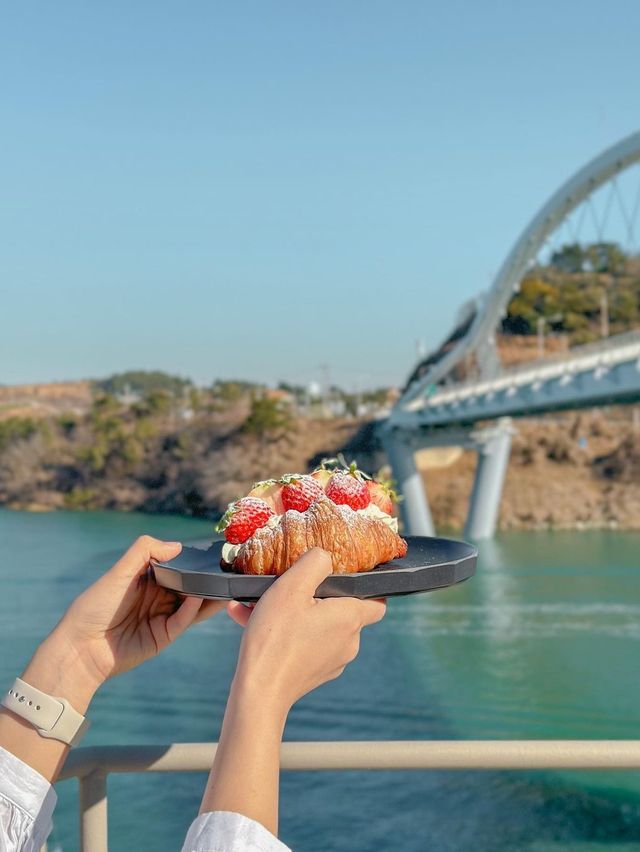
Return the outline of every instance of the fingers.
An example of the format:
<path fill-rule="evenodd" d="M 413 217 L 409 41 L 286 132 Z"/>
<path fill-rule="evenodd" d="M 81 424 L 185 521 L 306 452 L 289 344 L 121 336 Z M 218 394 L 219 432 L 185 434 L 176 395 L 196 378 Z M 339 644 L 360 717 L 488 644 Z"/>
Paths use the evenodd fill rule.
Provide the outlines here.
<path fill-rule="evenodd" d="M 232 620 L 243 628 L 247 626 L 253 609 L 237 601 L 232 601 L 227 604 L 227 613 Z"/>
<path fill-rule="evenodd" d="M 167 631 L 172 641 L 189 627 L 195 624 L 201 623 L 214 615 L 226 606 L 224 601 L 206 600 L 195 597 L 187 597 L 181 603 L 174 614 L 167 619 Z"/>
<path fill-rule="evenodd" d="M 192 624 L 198 624 L 208 619 L 225 608 L 226 602 L 224 601 L 210 600 L 204 600 Z"/>
<path fill-rule="evenodd" d="M 204 602 L 201 598 L 186 597 L 175 612 L 166 620 L 166 630 L 169 641 L 173 642 L 177 638 L 194 622 Z"/>
<path fill-rule="evenodd" d="M 118 572 L 133 577 L 148 567 L 151 558 L 161 561 L 166 561 L 175 558 L 180 552 L 183 546 L 178 542 L 166 542 L 144 535 L 137 539 L 116 564 L 113 569 Z"/>
<path fill-rule="evenodd" d="M 318 602 L 325 608 L 333 610 L 334 616 L 339 622 L 349 621 L 357 633 L 364 627 L 378 622 L 384 617 L 386 610 L 386 602 L 382 600 L 363 600 L 355 598 L 342 597 L 338 598 L 328 598 Z"/>
<path fill-rule="evenodd" d="M 386 612 L 386 602 L 383 600 L 374 600 L 359 600 L 362 625 L 367 626 L 381 621 Z"/>
<path fill-rule="evenodd" d="M 332 561 L 330 555 L 320 548 L 314 547 L 303 555 L 278 579 L 277 583 L 281 589 L 286 586 L 304 594 L 313 596 L 320 585 L 332 572 Z"/>

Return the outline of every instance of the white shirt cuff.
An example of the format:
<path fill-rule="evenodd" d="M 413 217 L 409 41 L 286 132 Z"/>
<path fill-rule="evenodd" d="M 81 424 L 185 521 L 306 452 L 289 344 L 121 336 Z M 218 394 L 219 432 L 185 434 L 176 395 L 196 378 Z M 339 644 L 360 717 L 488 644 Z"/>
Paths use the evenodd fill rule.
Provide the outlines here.
<path fill-rule="evenodd" d="M 33 823 L 33 836 L 43 843 L 50 830 L 53 812 L 57 802 L 57 796 L 51 784 L 34 769 L 0 746 L 0 797 L 26 817 L 27 823 Z"/>
<path fill-rule="evenodd" d="M 261 824 L 240 814 L 223 811 L 204 813 L 194 820 L 188 832 L 182 852 L 291 852 L 289 848 L 282 843 Z"/>

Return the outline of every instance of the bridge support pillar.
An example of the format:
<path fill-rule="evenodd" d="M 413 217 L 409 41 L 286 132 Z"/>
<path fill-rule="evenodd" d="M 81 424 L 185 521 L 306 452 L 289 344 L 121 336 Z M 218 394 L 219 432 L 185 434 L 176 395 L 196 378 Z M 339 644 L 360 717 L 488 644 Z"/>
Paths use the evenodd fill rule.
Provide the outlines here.
<path fill-rule="evenodd" d="M 434 536 L 435 532 L 427 496 L 421 475 L 417 469 L 414 456 L 414 449 L 410 440 L 407 435 L 386 429 L 381 433 L 382 440 L 399 492 L 403 498 L 399 505 L 404 527 L 404 532 L 409 535 Z"/>
<path fill-rule="evenodd" d="M 508 465 L 513 431 L 510 418 L 503 418 L 496 425 L 476 434 L 474 438 L 478 451 L 478 460 L 465 531 L 465 536 L 472 539 L 491 538 L 495 533 L 505 477 Z"/>

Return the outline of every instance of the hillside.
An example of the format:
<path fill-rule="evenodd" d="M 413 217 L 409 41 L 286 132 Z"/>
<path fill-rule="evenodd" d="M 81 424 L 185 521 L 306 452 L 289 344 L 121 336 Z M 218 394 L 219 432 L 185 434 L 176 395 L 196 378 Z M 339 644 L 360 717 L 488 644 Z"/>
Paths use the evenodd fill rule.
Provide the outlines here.
<path fill-rule="evenodd" d="M 20 416 L 38 418 L 47 417 L 65 411 L 79 414 L 87 412 L 91 405 L 93 390 L 93 384 L 89 381 L 84 381 L 31 384 L 15 386 L 0 386 L 0 421 L 8 418 Z"/>
<path fill-rule="evenodd" d="M 640 427 L 634 423 L 629 410 L 618 409 L 514 421 L 516 429 L 499 518 L 499 529 L 548 529 L 614 528 L 640 530 Z M 472 452 L 462 452 L 450 466 L 427 470 L 424 476 L 435 522 L 441 528 L 462 529 L 472 486 L 476 459 Z"/>
<path fill-rule="evenodd" d="M 243 392 L 230 395 L 227 387 L 221 392 L 192 390 L 188 399 L 157 390 L 133 401 L 123 401 L 112 395 L 94 391 L 84 412 L 62 409 L 52 416 L 14 413 L 0 421 L 0 505 L 37 509 L 60 508 L 86 509 L 103 508 L 182 513 L 215 517 L 253 482 L 269 473 L 306 469 L 312 456 L 325 456 L 344 444 L 358 430 L 359 420 L 302 418 L 277 398 Z"/>
<path fill-rule="evenodd" d="M 364 417 L 321 417 L 313 412 L 302 413 L 282 396 L 227 383 L 205 391 L 170 393 L 159 389 L 125 400 L 93 388 L 78 410 L 65 410 L 66 400 L 80 399 L 84 390 L 59 396 L 65 400 L 54 414 L 34 416 L 12 415 L 0 420 L 0 505 L 36 510 L 101 508 L 187 514 L 215 518 L 255 481 L 266 476 L 309 469 L 323 457 L 342 450 L 373 472 L 385 461 L 375 435 L 374 422 Z M 628 408 L 517 422 L 500 519 L 501 529 L 601 527 L 640 529 L 640 431 Z M 437 451 L 420 455 L 435 521 L 440 528 L 459 529 L 463 526 L 475 465 L 475 455 L 466 451 Z M 30 403 L 28 392 L 22 402 Z"/>
<path fill-rule="evenodd" d="M 547 263 L 531 269 L 510 301 L 501 327 L 505 335 L 536 335 L 540 321 L 546 334 L 557 334 L 565 336 L 570 345 L 590 343 L 604 336 L 626 332 L 640 325 L 640 257 L 625 253 L 616 243 L 598 243 L 584 246 L 576 243 L 563 246 L 552 254 Z"/>

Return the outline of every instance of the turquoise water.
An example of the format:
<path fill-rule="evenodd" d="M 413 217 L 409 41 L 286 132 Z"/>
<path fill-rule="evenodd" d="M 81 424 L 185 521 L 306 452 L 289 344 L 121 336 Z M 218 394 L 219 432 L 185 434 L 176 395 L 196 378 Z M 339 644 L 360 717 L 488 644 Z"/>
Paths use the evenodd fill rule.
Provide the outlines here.
<path fill-rule="evenodd" d="M 389 739 L 547 737 L 640 737 L 640 534 L 586 533 L 514 533 L 482 546 L 478 576 L 460 587 L 441 592 L 391 601 L 385 621 L 365 634 L 360 656 L 342 677 L 301 702 L 291 715 L 286 732 L 287 739 Z M 386 850 L 580 852 L 640 850 L 640 778 L 637 773 L 351 772 L 285 774 L 282 785 L 281 836 L 297 850 Z M 63 513 L 40 515 L 0 511 L 2 595 L 0 599 L 0 676 L 8 684 L 69 600 L 141 532 L 186 540 L 209 535 L 210 524 L 190 519 L 109 513 Z M 241 632 L 223 614 L 192 631 L 156 660 L 106 685 L 91 708 L 92 727 L 84 744 L 198 741 L 216 739 Z M 187 826 L 196 813 L 205 775 L 115 776 L 109 781 L 110 849 L 179 850 Z M 75 781 L 61 783 L 53 843 L 67 852 L 76 848 Z"/>

